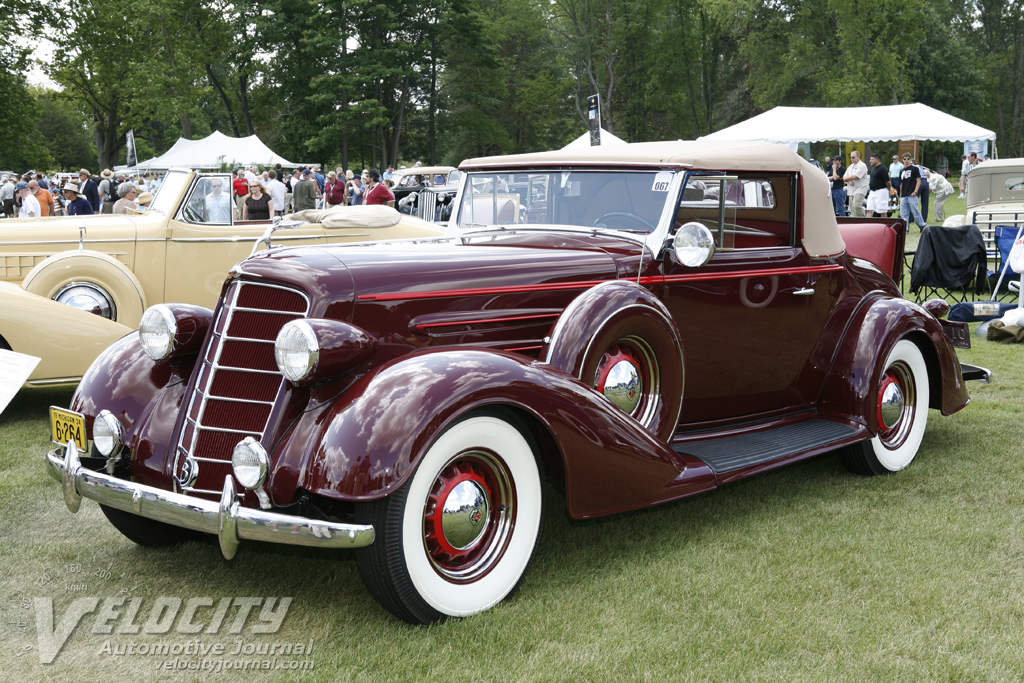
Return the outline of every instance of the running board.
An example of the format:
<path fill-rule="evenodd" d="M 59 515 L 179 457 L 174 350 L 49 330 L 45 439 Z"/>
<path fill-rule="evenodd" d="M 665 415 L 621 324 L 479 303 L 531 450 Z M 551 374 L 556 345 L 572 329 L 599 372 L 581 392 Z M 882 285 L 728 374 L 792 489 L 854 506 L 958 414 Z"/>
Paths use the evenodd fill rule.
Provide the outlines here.
<path fill-rule="evenodd" d="M 781 459 L 843 441 L 857 435 L 861 430 L 851 425 L 824 419 L 810 419 L 797 423 L 705 441 L 686 442 L 672 445 L 673 450 L 694 456 L 707 463 L 717 475 Z"/>

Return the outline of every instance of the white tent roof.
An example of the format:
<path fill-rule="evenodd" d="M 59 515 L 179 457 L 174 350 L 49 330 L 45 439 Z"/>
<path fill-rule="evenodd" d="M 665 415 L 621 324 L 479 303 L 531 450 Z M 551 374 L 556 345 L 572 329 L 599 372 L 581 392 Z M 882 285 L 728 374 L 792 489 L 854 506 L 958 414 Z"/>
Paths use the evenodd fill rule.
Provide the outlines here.
<path fill-rule="evenodd" d="M 900 105 L 840 108 L 808 107 L 779 107 L 698 139 L 705 140 L 746 140 L 789 144 L 801 142 L 886 142 L 906 140 L 965 141 L 996 140 L 995 133 L 920 103 Z"/>
<path fill-rule="evenodd" d="M 180 137 L 169 150 L 162 155 L 139 163 L 136 168 L 143 170 L 164 170 L 174 167 L 180 167 L 196 169 L 218 169 L 225 165 L 233 167 L 240 166 L 258 165 L 264 167 L 273 166 L 278 163 L 286 167 L 298 166 L 276 154 L 255 135 L 242 138 L 233 138 L 216 131 L 207 137 L 199 140 L 188 140 Z"/>
<path fill-rule="evenodd" d="M 627 144 L 625 141 L 606 130 L 601 128 L 601 146 L 621 144 Z M 590 134 L 588 131 L 561 149 L 570 149 L 582 147 L 587 147 L 591 146 L 590 141 Z"/>

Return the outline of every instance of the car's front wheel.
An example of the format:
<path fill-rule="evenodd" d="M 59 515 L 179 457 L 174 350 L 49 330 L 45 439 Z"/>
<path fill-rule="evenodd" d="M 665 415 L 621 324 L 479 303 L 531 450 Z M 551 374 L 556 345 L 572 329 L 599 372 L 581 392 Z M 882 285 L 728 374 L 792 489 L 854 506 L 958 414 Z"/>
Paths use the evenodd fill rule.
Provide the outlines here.
<path fill-rule="evenodd" d="M 377 537 L 372 545 L 357 552 L 361 578 L 372 595 L 393 614 L 412 623 L 430 623 L 485 611 L 511 595 L 520 583 L 533 556 L 541 520 L 541 484 L 536 455 L 526 430 L 513 415 L 502 412 L 475 412 L 446 429 L 429 448 L 409 480 L 398 491 L 384 499 L 361 505 L 356 515 L 360 522 L 373 524 Z"/>
<path fill-rule="evenodd" d="M 919 348 L 910 340 L 902 339 L 895 345 L 887 358 L 884 370 L 876 388 L 875 408 L 877 423 L 876 435 L 871 439 L 848 446 L 840 451 L 841 461 L 851 472 L 867 475 L 886 474 L 902 470 L 909 466 L 916 456 L 924 435 L 928 418 L 929 382 L 926 363 Z"/>

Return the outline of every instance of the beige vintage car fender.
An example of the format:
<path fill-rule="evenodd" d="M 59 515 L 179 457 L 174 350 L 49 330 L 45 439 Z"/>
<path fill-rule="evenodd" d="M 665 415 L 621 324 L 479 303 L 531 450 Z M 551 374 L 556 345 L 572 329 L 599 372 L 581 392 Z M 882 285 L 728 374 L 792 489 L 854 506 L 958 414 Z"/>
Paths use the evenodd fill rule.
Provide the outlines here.
<path fill-rule="evenodd" d="M 42 359 L 28 379 L 27 386 L 39 386 L 75 383 L 82 377 L 94 359 L 113 342 L 131 332 L 130 328 L 120 324 L 32 294 L 15 285 L 0 282 L 0 347 Z"/>
<path fill-rule="evenodd" d="M 74 250 L 51 255 L 33 268 L 23 280 L 22 287 L 27 291 L 87 311 L 98 312 L 103 309 L 100 314 L 133 329 L 137 327 L 147 304 L 145 293 L 138 279 L 125 265 L 112 256 L 92 250 Z"/>

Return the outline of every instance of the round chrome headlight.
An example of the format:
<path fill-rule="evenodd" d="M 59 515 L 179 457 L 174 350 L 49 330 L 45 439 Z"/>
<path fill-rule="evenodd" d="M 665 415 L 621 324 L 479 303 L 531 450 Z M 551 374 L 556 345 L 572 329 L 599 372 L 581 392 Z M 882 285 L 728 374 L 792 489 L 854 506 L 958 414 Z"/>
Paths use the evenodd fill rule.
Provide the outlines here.
<path fill-rule="evenodd" d="M 107 319 L 114 320 L 116 316 L 116 307 L 110 295 L 98 285 L 90 282 L 73 282 L 64 286 L 53 296 L 53 300 L 83 311 L 95 314 Z"/>
<path fill-rule="evenodd" d="M 165 359 L 171 354 L 177 329 L 177 325 L 173 312 L 165 305 L 155 305 L 146 310 L 140 322 L 139 331 L 139 339 L 145 353 L 154 361 L 160 361 Z"/>
<path fill-rule="evenodd" d="M 275 359 L 282 374 L 291 381 L 300 382 L 309 376 L 316 364 L 320 352 L 319 345 L 315 332 L 305 320 L 293 320 L 282 327 L 277 336 L 275 344 Z"/>
<path fill-rule="evenodd" d="M 247 437 L 235 445 L 232 454 L 232 467 L 235 478 L 244 488 L 251 490 L 258 488 L 265 482 L 269 465 L 268 454 L 262 445 L 252 437 Z"/>
<path fill-rule="evenodd" d="M 124 444 L 124 430 L 121 424 L 109 410 L 102 410 L 95 418 L 93 426 L 93 444 L 102 455 L 109 456 L 117 451 Z"/>
<path fill-rule="evenodd" d="M 707 227 L 700 223 L 694 222 L 688 222 L 681 226 L 674 235 L 672 247 L 676 258 L 680 264 L 690 267 L 699 267 L 708 262 L 715 253 L 715 238 Z"/>

